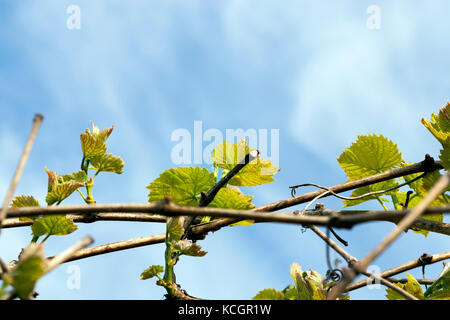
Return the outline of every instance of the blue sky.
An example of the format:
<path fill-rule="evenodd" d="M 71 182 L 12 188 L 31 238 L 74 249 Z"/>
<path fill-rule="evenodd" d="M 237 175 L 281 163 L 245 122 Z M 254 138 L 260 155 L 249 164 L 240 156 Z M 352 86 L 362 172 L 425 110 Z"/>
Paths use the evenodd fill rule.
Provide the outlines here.
<path fill-rule="evenodd" d="M 98 203 L 147 201 L 147 185 L 164 170 L 171 167 L 172 132 L 178 128 L 193 130 L 194 120 L 202 120 L 203 128 L 230 129 L 280 129 L 280 171 L 274 183 L 244 190 L 253 195 L 255 204 L 260 205 L 289 197 L 289 185 L 310 182 L 331 185 L 345 181 L 345 176 L 335 158 L 361 134 L 380 133 L 395 141 L 407 162 L 421 161 L 426 153 L 438 156 L 439 145 L 420 123 L 420 118 L 430 116 L 450 98 L 448 20 L 449 2 L 413 3 L 406 1 L 265 1 L 238 0 L 218 1 L 97 1 L 75 0 L 12 1 L 0 0 L 0 148 L 2 155 L 0 174 L 0 194 L 5 194 L 28 133 L 34 113 L 42 113 L 45 118 L 16 194 L 32 194 L 44 204 L 47 182 L 44 166 L 61 174 L 79 169 L 80 157 L 79 134 L 93 121 L 102 128 L 113 125 L 115 129 L 108 142 L 109 152 L 122 156 L 126 164 L 122 175 L 104 174 L 97 179 L 94 192 Z M 267 286 L 281 289 L 290 284 L 289 265 L 296 261 L 305 269 L 314 269 L 324 274 L 326 268 L 324 243 L 310 232 L 301 233 L 298 227 L 274 224 L 263 224 L 250 227 L 224 228 L 201 243 L 209 253 L 202 259 L 186 257 L 176 265 L 177 280 L 191 295 L 214 299 L 248 299 Z M 151 280 L 139 281 L 139 275 L 149 264 L 163 264 L 163 245 L 156 245 L 92 258 L 67 264 L 54 271 L 39 282 L 38 289 L 41 299 L 160 299 L 165 292 Z M 99 244 L 163 232 L 164 225 L 108 222 L 80 226 L 71 236 L 50 238 L 45 251 L 51 256 L 87 234 L 91 234 Z M 424 236 L 407 232 L 375 262 L 382 270 L 416 258 L 424 252 L 436 253 L 448 250 L 449 240 L 443 235 Z M 360 259 L 395 226 L 387 223 L 372 223 L 339 233 L 350 242 L 348 251 Z M 5 230 L 0 238 L 0 254 L 5 261 L 13 260 L 30 239 L 29 228 Z M 81 30 L 66 29 L 67 7 L 74 4 L 81 8 Z M 69 265 L 78 265 L 81 271 L 81 290 L 69 290 L 66 285 Z M 377 4 L 381 10 L 381 29 L 367 29 L 367 7 Z M 362 289 L 352 294 L 353 299 L 384 299 L 384 290 Z M 325 207 L 342 208 L 341 200 L 325 199 Z M 440 264 L 427 268 L 429 278 L 437 275 L 441 268 Z M 64 203 L 82 203 L 75 194 Z M 379 209 L 376 201 L 360 207 Z M 419 269 L 411 273 L 419 277 Z"/>

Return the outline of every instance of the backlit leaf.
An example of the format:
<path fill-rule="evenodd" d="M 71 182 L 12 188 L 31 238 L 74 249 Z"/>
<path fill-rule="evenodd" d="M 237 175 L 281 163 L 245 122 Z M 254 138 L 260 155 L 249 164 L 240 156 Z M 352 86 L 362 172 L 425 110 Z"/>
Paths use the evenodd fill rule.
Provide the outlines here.
<path fill-rule="evenodd" d="M 143 272 L 141 273 L 140 278 L 142 280 L 146 280 L 154 277 L 158 275 L 164 271 L 164 267 L 160 265 L 152 265 Z"/>
<path fill-rule="evenodd" d="M 207 254 L 207 252 L 201 250 L 201 246 L 188 240 L 180 240 L 173 245 L 173 249 L 179 252 L 184 255 L 191 256 L 201 257 Z"/>
<path fill-rule="evenodd" d="M 278 291 L 274 289 L 270 288 L 271 289 L 266 289 L 259 291 L 257 295 L 252 298 L 254 300 L 285 300 L 285 296 L 284 296 L 283 292 Z"/>
<path fill-rule="evenodd" d="M 272 182 L 274 179 L 273 175 L 281 170 L 274 166 L 270 161 L 257 156 L 257 158 L 247 164 L 234 176 L 230 179 L 229 184 L 239 186 L 254 186 Z M 236 144 L 230 144 L 225 141 L 217 146 L 214 150 L 212 155 L 214 164 L 226 170 L 227 172 L 233 169 L 238 163 L 242 163 L 245 157 L 250 151 L 255 149 L 250 149 L 244 138 Z"/>
<path fill-rule="evenodd" d="M 62 215 L 49 215 L 51 216 L 46 216 L 36 219 L 31 227 L 33 234 L 33 236 L 38 237 L 45 235 L 47 236 L 58 235 L 66 235 L 71 233 L 75 231 L 77 227 L 72 220 Z"/>
<path fill-rule="evenodd" d="M 121 157 L 112 155 L 113 154 L 102 154 L 104 155 L 92 157 L 90 160 L 94 170 L 98 172 L 111 172 L 119 174 L 123 173 L 124 162 Z"/>
<path fill-rule="evenodd" d="M 29 196 L 21 195 L 14 198 L 11 205 L 12 208 L 31 207 L 39 207 L 40 205 L 38 201 L 32 196 Z M 32 221 L 36 219 L 35 215 L 34 217 L 20 217 L 19 220 L 22 221 Z"/>
<path fill-rule="evenodd" d="M 87 181 L 87 175 L 83 172 L 76 172 L 70 175 L 65 175 L 59 176 L 54 172 L 45 168 L 45 170 L 49 176 L 48 183 L 48 193 L 46 197 L 46 201 L 48 205 L 51 205 L 58 202 L 62 201 L 68 197 L 75 191 L 80 187 L 85 186 L 85 181 Z"/>
<path fill-rule="evenodd" d="M 247 195 L 241 192 L 239 188 L 234 186 L 229 185 L 219 191 L 212 202 L 207 206 L 210 207 L 241 210 L 248 210 L 254 208 L 255 206 L 252 202 L 253 196 Z M 244 220 L 231 225 L 229 226 L 242 225 L 251 225 L 255 222 L 252 220 Z"/>
<path fill-rule="evenodd" d="M 337 160 L 339 164 L 346 173 L 350 180 L 354 180 L 384 172 L 391 169 L 400 167 L 403 161 L 401 154 L 398 150 L 397 145 L 382 135 L 360 135 L 354 143 L 341 154 Z"/>
<path fill-rule="evenodd" d="M 421 285 L 418 282 L 413 276 L 408 273 L 406 273 L 407 277 L 407 283 L 403 284 L 401 283 L 395 283 L 396 286 L 403 289 L 414 296 L 419 299 L 424 299 L 424 296 Z M 404 296 L 389 288 L 387 288 L 386 291 L 386 298 L 389 300 L 407 300 Z"/>
<path fill-rule="evenodd" d="M 11 205 L 12 208 L 31 207 L 38 207 L 40 206 L 38 201 L 32 196 L 21 195 L 14 198 Z"/>
<path fill-rule="evenodd" d="M 446 144 L 446 140 L 450 137 L 450 104 L 448 101 L 445 106 L 441 108 L 438 114 L 431 114 L 431 121 L 425 120 L 423 117 L 421 120 L 422 124 L 440 141 L 442 145 Z"/>
<path fill-rule="evenodd" d="M 42 246 L 32 242 L 22 253 L 18 262 L 15 266 L 13 270 L 4 275 L 4 280 L 13 287 L 18 296 L 22 299 L 30 299 L 34 291 L 35 285 L 38 279 L 44 275 L 46 267 L 46 262 Z"/>
<path fill-rule="evenodd" d="M 450 300 L 450 263 L 446 262 L 442 271 L 438 278 L 426 291 L 424 295 L 426 299 L 439 300 Z"/>
<path fill-rule="evenodd" d="M 151 202 L 164 200 L 167 196 L 171 196 L 174 202 L 180 205 L 196 206 L 201 192 L 206 192 L 215 185 L 215 178 L 213 173 L 208 171 L 206 168 L 194 167 L 181 167 L 174 169 L 169 169 L 165 171 L 146 188 L 150 190 L 149 195 L 149 201 Z"/>

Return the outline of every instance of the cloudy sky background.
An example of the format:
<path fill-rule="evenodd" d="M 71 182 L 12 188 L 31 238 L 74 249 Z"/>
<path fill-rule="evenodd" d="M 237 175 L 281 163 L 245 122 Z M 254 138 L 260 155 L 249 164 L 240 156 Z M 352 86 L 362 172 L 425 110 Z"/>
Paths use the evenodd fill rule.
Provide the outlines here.
<path fill-rule="evenodd" d="M 311 182 L 329 186 L 345 181 L 345 175 L 335 158 L 361 134 L 380 133 L 395 141 L 407 162 L 421 161 L 426 153 L 438 156 L 439 145 L 420 123 L 420 118 L 430 116 L 450 98 L 448 20 L 450 5 L 446 0 L 423 3 L 376 1 L 282 1 L 231 0 L 223 1 L 76 1 L 0 1 L 0 148 L 2 156 L 0 171 L 0 195 L 5 195 L 29 131 L 34 113 L 42 113 L 45 118 L 16 194 L 32 194 L 44 205 L 48 179 L 43 166 L 60 173 L 77 171 L 81 160 L 79 136 L 92 120 L 102 128 L 113 125 L 115 129 L 108 142 L 108 151 L 122 156 L 126 163 L 123 175 L 101 174 L 96 181 L 94 194 L 98 203 L 147 201 L 147 185 L 163 171 L 171 167 L 172 131 L 183 127 L 192 132 L 195 119 L 203 121 L 203 129 L 216 128 L 225 134 L 226 129 L 280 129 L 280 171 L 274 183 L 244 190 L 255 196 L 254 203 L 260 205 L 289 197 L 289 185 Z M 290 263 L 297 262 L 305 269 L 313 269 L 325 274 L 326 268 L 324 243 L 311 232 L 301 233 L 298 227 L 273 224 L 262 224 L 257 226 L 225 228 L 200 243 L 208 253 L 204 258 L 185 257 L 176 266 L 177 280 L 191 295 L 213 299 L 250 299 L 261 289 L 269 287 L 281 289 L 292 282 L 289 273 Z M 151 280 L 139 281 L 139 274 L 150 264 L 163 264 L 163 245 L 155 245 L 96 257 L 63 265 L 40 281 L 37 289 L 42 299 L 161 299 L 165 291 Z M 46 250 L 47 255 L 56 254 L 88 233 L 100 244 L 163 232 L 163 224 L 103 222 L 81 226 L 70 236 L 49 238 Z M 418 258 L 423 252 L 436 253 L 448 250 L 450 240 L 441 235 L 424 236 L 407 232 L 374 263 L 382 270 Z M 350 243 L 347 251 L 360 259 L 395 226 L 387 223 L 372 223 L 339 233 Z M 3 230 L 0 240 L 0 255 L 6 261 L 12 260 L 31 239 L 29 228 Z M 81 8 L 81 30 L 68 30 L 66 8 L 73 4 Z M 367 29 L 367 7 L 377 4 L 381 10 L 381 29 Z M 68 267 L 78 265 L 81 271 L 81 290 L 67 289 Z M 352 293 L 353 299 L 384 299 L 385 290 L 370 290 L 366 288 Z M 427 277 L 437 277 L 443 265 L 427 266 Z M 340 209 L 343 205 L 340 200 L 324 199 L 325 207 Z M 80 204 L 82 199 L 75 194 L 63 203 Z M 370 202 L 359 207 L 379 209 L 378 203 Z M 418 277 L 422 276 L 419 269 L 411 272 Z"/>

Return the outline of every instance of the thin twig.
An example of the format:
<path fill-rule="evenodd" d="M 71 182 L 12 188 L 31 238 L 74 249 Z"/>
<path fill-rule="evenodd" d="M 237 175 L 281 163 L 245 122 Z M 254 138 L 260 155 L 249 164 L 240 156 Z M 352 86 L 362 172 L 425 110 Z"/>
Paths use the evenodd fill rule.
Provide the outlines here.
<path fill-rule="evenodd" d="M 383 278 L 376 274 L 368 272 L 369 271 L 364 271 L 364 274 L 367 276 L 377 280 L 382 284 L 391 289 L 395 291 L 403 296 L 407 299 L 410 300 L 420 300 L 414 296 L 403 289 L 397 286 L 391 282 Z"/>
<path fill-rule="evenodd" d="M 340 246 L 328 236 L 324 233 L 316 226 L 310 226 L 311 230 L 317 234 L 320 238 L 326 242 L 328 249 L 328 246 L 332 248 L 345 259 L 349 266 L 350 266 L 359 261 L 355 257 L 351 256 L 347 251 Z M 418 300 L 416 298 L 401 288 L 396 286 L 390 282 L 378 276 L 368 272 L 364 272 L 365 275 L 379 280 L 382 284 L 394 290 L 406 298 L 410 300 Z"/>
<path fill-rule="evenodd" d="M 163 243 L 165 240 L 165 233 L 142 237 L 127 240 L 104 244 L 80 250 L 70 257 L 66 262 L 82 259 L 89 257 L 95 256 L 118 251 L 134 248 L 155 244 L 159 243 Z"/>
<path fill-rule="evenodd" d="M 424 264 L 418 259 L 413 260 L 393 268 L 383 271 L 378 275 L 384 278 L 387 278 L 412 269 L 422 266 Z M 430 260 L 427 264 L 433 264 L 437 262 L 445 260 L 450 259 L 450 251 L 444 253 L 436 254 L 432 255 Z M 348 292 L 365 286 L 368 284 L 366 280 L 361 280 L 350 285 L 346 287 L 345 291 Z"/>
<path fill-rule="evenodd" d="M 408 282 L 410 280 L 406 278 L 384 278 L 387 280 L 393 283 L 401 283 L 403 284 Z M 423 285 L 432 285 L 435 281 L 436 280 L 428 279 L 416 279 L 417 282 Z"/>
<path fill-rule="evenodd" d="M 8 208 L 20 179 L 31 150 L 38 131 L 41 124 L 43 120 L 43 115 L 37 114 L 34 116 L 32 129 L 29 136 L 22 154 L 11 183 L 6 196 L 4 200 L 2 208 L 0 212 L 0 232 L 1 234 L 2 225 L 4 220 L 7 216 Z"/>
<path fill-rule="evenodd" d="M 384 190 L 369 192 L 359 196 L 349 197 L 342 196 L 336 193 L 329 188 L 312 183 L 307 183 L 288 187 L 293 190 L 297 189 L 296 188 L 308 186 L 313 186 L 327 191 L 336 197 L 345 200 L 356 200 L 365 198 L 369 196 L 381 194 L 389 192 L 407 185 L 420 179 L 424 177 L 427 173 L 427 172 L 424 173 L 410 180 L 395 186 Z M 295 195 L 295 191 L 294 190 L 294 195 Z"/>
<path fill-rule="evenodd" d="M 86 236 L 81 240 L 61 253 L 49 260 L 47 264 L 47 268 L 46 272 L 49 272 L 55 268 L 59 265 L 70 260 L 76 255 L 84 248 L 88 246 L 93 243 L 94 239 L 90 236 Z"/>
<path fill-rule="evenodd" d="M 371 262 L 375 259 L 405 231 L 413 224 L 416 219 L 422 215 L 429 205 L 446 189 L 450 182 L 450 173 L 447 173 L 441 176 L 440 178 L 430 190 L 418 205 L 411 210 L 398 224 L 396 228 L 373 250 L 365 257 L 357 263 L 356 263 L 351 267 L 357 272 L 344 272 L 344 277 L 331 291 L 327 299 L 333 300 L 340 296 L 340 295 L 353 280 L 356 276 L 358 272 L 361 273 L 365 271 Z"/>

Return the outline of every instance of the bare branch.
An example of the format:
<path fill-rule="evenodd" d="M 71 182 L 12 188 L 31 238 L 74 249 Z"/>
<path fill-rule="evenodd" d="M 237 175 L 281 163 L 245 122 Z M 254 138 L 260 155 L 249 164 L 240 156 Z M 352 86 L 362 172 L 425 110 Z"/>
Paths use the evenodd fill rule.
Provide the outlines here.
<path fill-rule="evenodd" d="M 40 126 L 43 120 L 43 116 L 39 114 L 36 114 L 33 120 L 33 124 L 32 129 L 29 136 L 22 154 L 14 175 L 3 204 L 2 208 L 0 212 L 0 233 L 4 219 L 7 217 L 8 208 L 11 201 L 17 185 L 18 185 L 20 179 L 27 160 L 35 139 Z"/>
<path fill-rule="evenodd" d="M 341 228 L 350 228 L 357 224 L 372 221 L 386 221 L 397 223 L 411 210 L 375 211 L 353 210 L 334 210 L 324 209 L 307 211 L 305 215 L 299 215 L 298 211 L 273 213 L 265 212 L 257 212 L 250 210 L 238 210 L 204 207 L 204 208 L 181 206 L 166 201 L 146 204 L 99 204 L 75 206 L 37 207 L 10 208 L 8 212 L 9 218 L 5 222 L 5 228 L 30 225 L 29 221 L 20 221 L 10 218 L 45 215 L 66 214 L 76 222 L 92 222 L 100 220 L 138 221 L 153 222 L 165 222 L 165 216 L 201 216 L 224 217 L 241 220 L 252 219 L 258 222 L 275 222 L 308 225 L 323 225 Z M 450 224 L 437 222 L 419 217 L 414 223 L 412 227 L 437 232 L 443 234 L 450 235 Z M 197 236 L 215 230 L 214 220 L 212 222 L 192 227 L 192 234 Z M 426 208 L 426 213 L 450 213 L 450 206 Z M 158 214 L 148 215 L 153 212 Z"/>
<path fill-rule="evenodd" d="M 425 264 L 418 259 L 416 259 L 393 268 L 383 271 L 378 275 L 384 278 L 388 278 L 397 274 L 419 267 Z M 426 265 L 431 264 L 448 259 L 450 259 L 450 251 L 444 253 L 432 255 L 430 261 L 426 263 Z M 362 287 L 368 284 L 366 280 L 361 280 L 350 285 L 346 287 L 345 291 L 348 292 Z"/>
<path fill-rule="evenodd" d="M 397 286 L 391 282 L 383 278 L 378 275 L 365 271 L 364 272 L 365 275 L 370 277 L 379 281 L 384 285 L 400 294 L 409 300 L 420 300 L 414 296 L 403 289 Z"/>
<path fill-rule="evenodd" d="M 78 253 L 84 248 L 88 246 L 93 243 L 94 239 L 90 236 L 87 236 L 81 240 L 61 253 L 54 257 L 48 261 L 46 273 L 49 272 L 55 268 L 59 265 L 65 262 L 70 260 Z"/>
<path fill-rule="evenodd" d="M 331 291 L 327 299 L 334 300 L 340 295 L 353 280 L 356 276 L 357 272 L 361 273 L 365 271 L 370 263 L 375 259 L 394 241 L 405 231 L 409 228 L 419 216 L 423 214 L 429 205 L 446 189 L 450 182 L 450 173 L 447 172 L 446 174 L 441 176 L 440 178 L 426 195 L 422 201 L 415 207 L 399 222 L 397 226 L 379 245 L 360 261 L 354 264 L 352 267 L 356 272 L 344 272 L 344 277 Z"/>
<path fill-rule="evenodd" d="M 89 257 L 95 256 L 118 251 L 150 245 L 159 243 L 163 243 L 165 240 L 165 233 L 131 239 L 123 241 L 121 241 L 100 245 L 85 249 L 80 250 L 70 257 L 66 262 L 83 259 Z M 48 258 L 51 259 L 52 257 Z"/>

